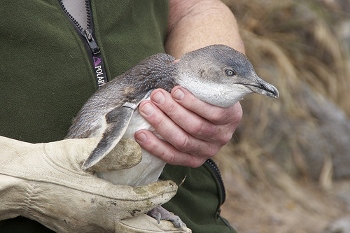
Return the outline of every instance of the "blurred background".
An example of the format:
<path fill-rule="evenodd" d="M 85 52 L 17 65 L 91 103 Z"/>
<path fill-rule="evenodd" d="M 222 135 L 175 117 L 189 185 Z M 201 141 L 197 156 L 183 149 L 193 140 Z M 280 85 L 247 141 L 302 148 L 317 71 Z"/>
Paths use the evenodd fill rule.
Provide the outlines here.
<path fill-rule="evenodd" d="M 290 233 L 326 233 L 330 232 L 339 233 L 350 232 L 350 51 L 350 0 L 222 0 L 230 7 L 237 18 L 246 47 L 246 54 L 253 64 L 259 76 L 277 87 L 280 92 L 280 99 L 267 98 L 255 94 L 248 96 L 241 102 L 244 112 L 243 120 L 229 144 L 223 148 L 215 159 L 221 170 L 226 186 L 228 197 L 222 209 L 222 215 L 229 220 L 239 233 Z"/>

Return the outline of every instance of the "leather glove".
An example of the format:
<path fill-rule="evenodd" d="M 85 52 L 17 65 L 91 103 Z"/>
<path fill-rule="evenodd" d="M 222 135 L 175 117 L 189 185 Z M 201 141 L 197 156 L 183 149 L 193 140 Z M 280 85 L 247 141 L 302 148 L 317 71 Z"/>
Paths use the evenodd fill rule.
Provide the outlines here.
<path fill-rule="evenodd" d="M 48 143 L 34 144 L 18 141 L 0 136 L 0 220 L 4 219 L 13 218 L 20 215 L 37 221 L 56 232 L 191 232 L 187 229 L 175 229 L 170 222 L 162 221 L 158 225 L 154 219 L 142 214 L 168 201 L 176 194 L 177 186 L 171 181 L 160 181 L 146 186 L 136 187 L 114 185 L 93 175 L 93 172 L 82 171 L 81 166 L 100 139 L 95 138 L 81 139 L 71 139 Z M 141 153 L 130 150 L 129 159 L 123 159 L 115 166 L 120 168 L 132 166 L 139 162 Z M 118 154 L 118 146 L 112 152 Z M 130 142 L 121 146 L 128 147 Z"/>

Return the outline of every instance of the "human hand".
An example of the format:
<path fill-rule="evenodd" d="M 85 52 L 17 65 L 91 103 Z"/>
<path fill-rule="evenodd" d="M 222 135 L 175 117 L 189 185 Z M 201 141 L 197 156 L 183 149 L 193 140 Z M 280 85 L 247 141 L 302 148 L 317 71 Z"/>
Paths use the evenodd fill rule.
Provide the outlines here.
<path fill-rule="evenodd" d="M 136 187 L 114 185 L 104 180 L 98 178 L 91 173 L 82 170 L 81 166 L 98 142 L 98 138 L 78 139 L 71 139 L 48 143 L 34 144 L 22 142 L 4 137 L 0 137 L 0 220 L 16 217 L 20 215 L 37 221 L 57 232 L 151 232 L 186 232 L 179 229 L 175 229 L 170 222 L 163 222 L 159 224 L 151 218 L 142 214 L 166 202 L 175 195 L 177 187 L 172 181 L 161 181 L 146 186 Z M 129 153 L 131 157 L 137 161 L 141 155 L 137 153 Z M 121 162 L 120 167 L 124 167 L 125 162 Z M 139 216 L 135 220 L 129 217 Z M 140 225 L 140 221 L 144 223 Z"/>
<path fill-rule="evenodd" d="M 142 116 L 154 127 L 156 132 L 164 138 L 164 140 L 160 139 L 150 131 L 142 130 L 136 132 L 135 137 L 136 141 L 146 150 L 168 163 L 174 165 L 180 165 L 192 167 L 197 167 L 203 164 L 209 158 L 215 155 L 220 149 L 224 145 L 230 140 L 242 117 L 242 109 L 239 103 L 225 109 L 208 104 L 198 99 L 184 88 L 177 86 L 169 93 L 161 89 L 153 90 L 150 101 L 143 101 L 138 108 Z"/>

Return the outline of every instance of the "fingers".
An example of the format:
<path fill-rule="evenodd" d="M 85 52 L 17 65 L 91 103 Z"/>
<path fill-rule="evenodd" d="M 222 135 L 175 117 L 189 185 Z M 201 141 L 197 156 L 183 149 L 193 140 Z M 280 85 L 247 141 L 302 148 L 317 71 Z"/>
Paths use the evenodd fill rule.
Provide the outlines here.
<path fill-rule="evenodd" d="M 210 105 L 198 99 L 185 89 L 180 87 L 175 87 L 171 94 L 161 89 L 158 89 L 152 92 L 150 101 L 145 101 L 140 104 L 139 110 L 141 114 L 155 129 L 164 139 L 165 141 L 159 139 L 150 132 L 143 130 L 136 133 L 135 138 L 142 147 L 170 164 L 196 167 L 200 165 L 208 158 L 216 154 L 220 148 L 230 140 L 242 116 L 242 110 L 239 103 L 229 108 L 225 109 Z"/>
<path fill-rule="evenodd" d="M 139 142 L 141 146 L 162 159 L 171 164 L 194 166 L 199 166 L 209 157 L 214 155 L 221 148 L 216 145 L 208 143 L 204 139 L 217 134 L 221 130 L 211 126 L 211 124 L 194 113 L 185 109 L 180 105 L 173 101 L 169 93 L 163 90 L 157 90 L 152 95 L 158 102 L 155 104 L 159 105 L 170 104 L 166 108 L 160 109 L 150 101 L 145 101 L 141 103 L 139 109 L 142 116 L 155 128 L 156 132 L 162 136 L 169 143 L 165 143 L 154 136 L 143 131 L 143 134 L 137 133 L 135 138 Z M 193 128 L 193 124 L 198 125 L 198 130 Z M 149 140 L 141 140 L 147 136 Z M 220 140 L 219 144 L 226 143 Z M 206 135 L 203 135 L 202 128 Z M 233 135 L 229 135 L 228 140 Z M 218 140 L 214 140 L 216 144 Z"/>
<path fill-rule="evenodd" d="M 223 108 L 211 105 L 202 101 L 197 98 L 186 89 L 179 86 L 172 89 L 171 94 L 174 100 L 185 108 L 195 113 L 211 122 L 211 123 L 219 125 L 231 124 L 238 125 L 242 117 L 243 113 L 242 109 L 239 103 L 236 104 L 228 108 Z"/>
<path fill-rule="evenodd" d="M 199 139 L 206 140 L 210 140 L 209 136 L 213 137 L 213 136 L 218 134 L 219 129 L 208 120 L 201 116 L 197 113 L 195 111 L 191 111 L 185 106 L 180 105 L 173 99 L 171 95 L 163 90 L 156 90 L 154 94 L 152 93 L 151 99 L 158 109 L 159 108 L 164 115 L 168 115 L 169 119 L 160 118 L 160 115 L 158 121 L 162 120 L 165 121 L 164 124 L 170 124 L 170 121 L 173 121 L 173 123 L 185 131 L 189 134 Z M 184 137 L 184 135 L 176 135 L 177 137 L 181 136 Z M 173 135 L 173 130 L 172 132 L 168 132 Z M 195 101 L 192 105 L 196 105 Z M 174 92 L 177 94 L 179 92 Z M 162 129 L 159 127 L 160 131 Z M 161 135 L 163 133 L 159 132 Z"/>
<path fill-rule="evenodd" d="M 152 154 L 158 157 L 169 164 L 176 165 L 186 166 L 191 167 L 197 167 L 203 164 L 207 158 L 212 155 L 208 155 L 200 156 L 197 154 L 192 154 L 183 152 L 177 149 L 169 143 L 165 141 L 160 139 L 151 132 L 146 130 L 141 130 L 135 133 L 135 137 L 137 141 L 141 146 Z M 173 143 L 176 144 L 176 142 Z"/>
<path fill-rule="evenodd" d="M 192 130 L 191 126 L 191 122 L 195 119 L 199 122 L 198 116 L 190 112 L 186 113 L 181 106 L 175 103 L 177 108 L 172 111 L 177 114 L 173 114 L 171 109 L 168 109 L 168 114 L 172 116 L 173 118 L 166 117 L 165 113 L 148 101 L 146 101 L 141 104 L 139 108 L 142 116 L 146 118 L 160 135 L 164 138 L 177 149 L 183 152 L 190 153 L 197 153 L 202 154 L 206 152 L 207 150 L 211 150 L 210 146 L 201 140 L 193 136 L 184 130 L 184 126 L 188 127 Z M 187 114 L 187 119 L 183 119 L 183 113 Z M 189 122 L 182 122 L 187 121 Z"/>

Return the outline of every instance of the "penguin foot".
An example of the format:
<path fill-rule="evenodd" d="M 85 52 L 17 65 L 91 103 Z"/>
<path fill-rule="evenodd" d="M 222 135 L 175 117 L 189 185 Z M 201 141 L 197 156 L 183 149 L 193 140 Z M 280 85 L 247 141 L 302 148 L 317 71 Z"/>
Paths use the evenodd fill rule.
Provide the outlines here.
<path fill-rule="evenodd" d="M 158 206 L 148 212 L 147 214 L 155 219 L 160 223 L 160 220 L 165 220 L 170 221 L 173 223 L 174 227 L 182 229 L 182 228 L 186 227 L 186 224 L 176 215 L 171 212 L 170 212 L 161 206 Z"/>

